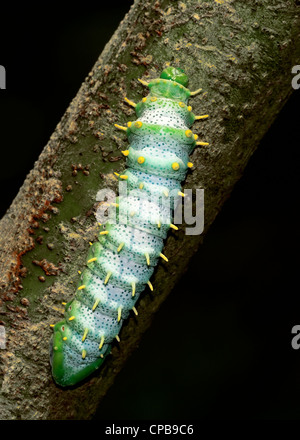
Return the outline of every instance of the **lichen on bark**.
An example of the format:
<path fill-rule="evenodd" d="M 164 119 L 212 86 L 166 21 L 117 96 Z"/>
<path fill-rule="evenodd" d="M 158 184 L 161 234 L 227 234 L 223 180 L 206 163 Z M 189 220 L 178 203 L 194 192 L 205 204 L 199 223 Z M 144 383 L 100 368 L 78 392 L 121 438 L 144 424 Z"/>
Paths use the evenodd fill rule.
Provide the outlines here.
<path fill-rule="evenodd" d="M 183 226 L 177 235 L 171 234 L 166 243 L 166 253 L 170 258 L 169 264 L 158 267 L 153 280 L 157 292 L 155 296 L 145 295 L 138 304 L 139 317 L 128 321 L 122 330 L 120 347 L 115 346 L 103 369 L 76 389 L 62 390 L 52 382 L 48 357 L 48 341 L 51 335 L 49 324 L 61 318 L 63 310 L 61 302 L 72 298 L 79 270 L 84 264 L 89 243 L 96 239 L 97 223 L 94 215 L 97 204 L 96 193 L 102 187 L 118 188 L 112 172 L 125 168 L 120 152 L 126 144 L 125 136 L 113 128 L 114 123 L 125 123 L 134 117 L 133 111 L 123 100 L 125 95 L 137 102 L 146 93 L 137 80 L 138 76 L 146 80 L 157 77 L 163 68 L 170 64 L 184 68 L 189 77 L 191 90 L 201 87 L 204 92 L 190 102 L 196 114 L 207 113 L 211 116 L 205 123 L 198 121 L 192 129 L 211 146 L 194 151 L 191 159 L 196 168 L 186 179 L 186 188 L 205 188 L 205 233 L 212 223 L 262 138 L 291 93 L 290 72 L 299 55 L 299 8 L 294 1 L 270 0 L 148 1 L 137 0 L 109 42 L 55 130 L 0 225 L 0 264 L 1 268 L 0 325 L 5 326 L 7 337 L 6 349 L 0 349 L 1 419 L 77 419 L 90 418 L 117 374 L 149 325 L 154 314 L 188 266 L 189 260 L 196 251 L 205 236 L 186 236 Z"/>

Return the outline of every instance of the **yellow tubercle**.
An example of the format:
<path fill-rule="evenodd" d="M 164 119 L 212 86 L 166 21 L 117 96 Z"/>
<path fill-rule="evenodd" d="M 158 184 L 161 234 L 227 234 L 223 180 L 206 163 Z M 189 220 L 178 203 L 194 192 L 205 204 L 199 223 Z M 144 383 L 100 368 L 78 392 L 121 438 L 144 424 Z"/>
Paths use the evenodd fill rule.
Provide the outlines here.
<path fill-rule="evenodd" d="M 98 234 L 101 235 L 105 235 L 109 234 L 109 231 L 105 230 L 106 231 L 102 231 Z"/>
<path fill-rule="evenodd" d="M 179 170 L 180 166 L 177 162 L 173 162 L 175 163 L 172 163 L 172 169 L 176 171 L 177 170 Z"/>
<path fill-rule="evenodd" d="M 118 311 L 118 318 L 117 319 L 119 323 L 121 319 L 121 314 L 122 308 L 123 307 L 119 306 Z"/>
<path fill-rule="evenodd" d="M 132 307 L 132 309 L 137 317 L 138 314 L 137 309 L 134 307 Z"/>
<path fill-rule="evenodd" d="M 131 283 L 132 287 L 132 297 L 134 297 L 135 296 L 136 284 L 137 283 L 133 282 Z"/>
<path fill-rule="evenodd" d="M 192 106 L 188 106 L 187 109 L 188 111 L 192 111 Z"/>
<path fill-rule="evenodd" d="M 111 278 L 112 272 L 111 271 L 107 273 L 104 283 L 105 285 L 108 283 L 110 276 Z"/>
<path fill-rule="evenodd" d="M 85 288 L 87 286 L 83 285 L 80 285 L 82 286 L 79 286 L 77 290 L 81 290 Z"/>
<path fill-rule="evenodd" d="M 114 124 L 115 127 L 121 130 L 126 131 L 127 131 L 127 127 L 122 126 L 117 124 Z"/>
<path fill-rule="evenodd" d="M 130 120 L 128 123 L 127 121 L 127 126 L 130 128 L 132 124 L 132 122 Z"/>
<path fill-rule="evenodd" d="M 145 256 L 148 267 L 150 264 L 150 260 L 149 253 L 145 253 Z"/>
<path fill-rule="evenodd" d="M 152 283 L 149 281 L 147 283 L 151 291 L 155 290 L 153 288 L 153 287 Z"/>
<path fill-rule="evenodd" d="M 185 133 L 186 137 L 191 137 L 193 134 L 191 130 L 186 130 Z"/>
<path fill-rule="evenodd" d="M 160 257 L 163 259 L 167 262 L 170 261 L 168 259 L 164 254 L 160 253 Z"/>
<path fill-rule="evenodd" d="M 104 342 L 105 339 L 103 335 L 102 334 L 99 346 L 99 349 L 100 351 L 103 346 Z"/>
<path fill-rule="evenodd" d="M 209 115 L 197 115 L 196 117 L 195 115 L 195 120 L 197 120 L 204 119 L 209 117 Z"/>
<path fill-rule="evenodd" d="M 86 262 L 89 263 L 93 262 L 98 260 L 97 259 L 96 257 L 95 257 L 90 259 Z"/>
<path fill-rule="evenodd" d="M 194 96 L 199 93 L 201 92 L 202 88 L 201 88 L 199 89 L 198 89 L 194 91 L 190 92 L 190 96 Z"/>
<path fill-rule="evenodd" d="M 188 168 L 192 168 L 193 167 L 193 163 L 189 162 L 188 161 L 187 166 Z"/>
<path fill-rule="evenodd" d="M 127 180 L 128 178 L 128 176 L 126 175 L 120 175 L 119 177 L 124 180 Z"/>
<path fill-rule="evenodd" d="M 100 299 L 97 299 L 93 305 L 92 307 L 92 311 L 94 311 L 96 309 L 100 302 Z"/>
<path fill-rule="evenodd" d="M 143 190 L 142 189 L 144 188 L 144 184 L 142 183 L 139 184 L 139 189 Z"/>
<path fill-rule="evenodd" d="M 182 108 L 186 107 L 185 106 L 185 103 L 181 102 L 179 102 L 179 106 Z"/>
<path fill-rule="evenodd" d="M 136 107 L 136 103 L 135 103 L 127 98 L 128 97 L 124 97 L 125 102 L 126 102 L 133 107 Z"/>
<path fill-rule="evenodd" d="M 141 128 L 143 124 L 141 121 L 136 121 L 134 125 L 135 125 L 136 128 Z"/>
<path fill-rule="evenodd" d="M 123 242 L 121 243 L 120 244 L 118 248 L 117 249 L 118 254 L 122 249 L 124 246 L 124 242 Z"/>
<path fill-rule="evenodd" d="M 67 320 L 71 321 L 75 319 L 75 316 L 72 316 Z"/>
<path fill-rule="evenodd" d="M 86 338 L 88 333 L 88 328 L 85 328 L 84 333 L 82 339 L 82 341 L 83 343 Z"/>
<path fill-rule="evenodd" d="M 185 197 L 185 194 L 183 192 L 179 191 L 178 194 L 179 196 L 184 197 Z"/>
<path fill-rule="evenodd" d="M 156 97 L 153 96 L 149 99 L 153 102 L 157 101 L 157 97 Z"/>
<path fill-rule="evenodd" d="M 121 151 L 122 154 L 127 157 L 129 154 L 129 150 L 125 150 Z"/>
<path fill-rule="evenodd" d="M 86 354 L 86 350 L 82 350 L 82 358 L 85 359 L 87 352 Z"/>
<path fill-rule="evenodd" d="M 148 86 L 149 83 L 139 78 L 138 77 L 138 81 L 142 84 L 146 86 Z"/>
<path fill-rule="evenodd" d="M 170 228 L 171 228 L 177 231 L 178 229 L 178 227 L 176 225 L 172 224 L 170 224 Z"/>
<path fill-rule="evenodd" d="M 139 156 L 141 157 L 138 157 L 137 161 L 139 164 L 143 164 L 145 162 L 145 158 L 143 156 Z"/>
<path fill-rule="evenodd" d="M 142 101 L 143 103 L 147 101 L 147 97 L 143 97 L 145 98 L 142 98 Z"/>

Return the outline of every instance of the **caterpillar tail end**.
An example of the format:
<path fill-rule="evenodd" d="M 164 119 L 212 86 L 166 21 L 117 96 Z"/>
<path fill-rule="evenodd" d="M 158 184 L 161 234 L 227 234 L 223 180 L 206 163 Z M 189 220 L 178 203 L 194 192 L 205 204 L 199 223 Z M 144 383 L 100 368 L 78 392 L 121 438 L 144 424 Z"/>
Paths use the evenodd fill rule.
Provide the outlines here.
<path fill-rule="evenodd" d="M 103 347 L 105 352 L 103 357 L 97 358 L 89 363 L 88 359 L 80 357 L 82 361 L 78 362 L 78 358 L 74 352 L 74 359 L 66 351 L 66 344 L 60 331 L 59 328 L 65 321 L 61 321 L 54 326 L 54 332 L 53 336 L 50 340 L 49 352 L 53 378 L 57 385 L 64 387 L 70 387 L 75 385 L 82 381 L 100 367 L 104 361 L 107 354 L 110 354 L 111 345 L 106 343 L 106 347 Z"/>

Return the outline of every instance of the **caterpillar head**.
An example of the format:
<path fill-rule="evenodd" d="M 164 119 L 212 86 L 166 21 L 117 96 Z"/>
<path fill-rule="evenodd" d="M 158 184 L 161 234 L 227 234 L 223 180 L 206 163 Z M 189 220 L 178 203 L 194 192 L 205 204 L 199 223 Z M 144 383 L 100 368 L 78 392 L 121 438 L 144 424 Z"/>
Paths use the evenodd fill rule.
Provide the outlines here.
<path fill-rule="evenodd" d="M 188 78 L 187 76 L 182 69 L 169 66 L 163 70 L 160 76 L 160 78 L 174 81 L 184 86 L 185 87 L 187 87 L 188 83 Z"/>

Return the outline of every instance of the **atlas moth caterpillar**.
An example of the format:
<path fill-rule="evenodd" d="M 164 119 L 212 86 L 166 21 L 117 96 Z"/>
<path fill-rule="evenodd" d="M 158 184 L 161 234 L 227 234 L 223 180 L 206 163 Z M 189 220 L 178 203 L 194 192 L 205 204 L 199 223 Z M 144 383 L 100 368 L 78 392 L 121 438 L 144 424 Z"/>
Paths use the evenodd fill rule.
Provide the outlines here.
<path fill-rule="evenodd" d="M 140 80 L 143 85 L 148 86 L 150 93 L 137 104 L 126 98 L 126 102 L 135 108 L 138 120 L 127 123 L 127 127 L 115 124 L 116 127 L 126 132 L 130 145 L 129 149 L 122 151 L 126 159 L 127 170 L 121 175 L 116 173 L 120 181 L 125 181 L 128 186 L 127 196 L 120 195 L 115 204 L 114 219 L 109 213 L 106 223 L 102 225 L 97 242 L 91 245 L 88 253 L 86 267 L 82 272 L 75 297 L 65 305 L 64 319 L 54 325 L 54 332 L 50 346 L 50 357 L 53 379 L 61 386 L 75 385 L 100 367 L 109 353 L 114 340 L 120 341 L 119 334 L 123 322 L 132 310 L 137 315 L 135 304 L 146 287 L 153 289 L 150 279 L 159 259 L 168 260 L 162 251 L 169 228 L 178 229 L 172 222 L 172 216 L 179 199 L 185 195 L 181 190 L 181 183 L 185 178 L 188 169 L 192 167 L 189 157 L 196 145 L 208 145 L 208 143 L 197 141 L 198 136 L 189 129 L 195 120 L 207 118 L 209 115 L 195 116 L 187 102 L 190 97 L 196 95 L 201 89 L 192 92 L 187 88 L 188 78 L 182 69 L 171 67 L 166 67 L 159 78 L 148 83 Z"/>

